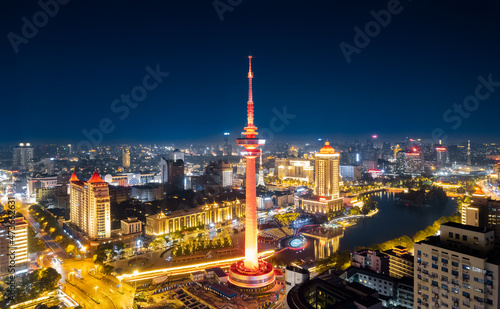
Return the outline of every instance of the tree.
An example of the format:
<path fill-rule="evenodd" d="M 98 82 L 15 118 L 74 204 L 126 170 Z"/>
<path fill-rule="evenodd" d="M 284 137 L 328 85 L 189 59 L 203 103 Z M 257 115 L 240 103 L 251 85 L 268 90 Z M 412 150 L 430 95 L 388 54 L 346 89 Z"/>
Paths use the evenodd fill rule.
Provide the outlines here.
<path fill-rule="evenodd" d="M 361 212 L 359 207 L 355 206 L 351 208 L 349 212 L 352 215 L 359 215 Z"/>
<path fill-rule="evenodd" d="M 37 238 L 35 233 L 31 226 L 28 226 L 28 243 L 29 253 L 36 253 L 44 251 L 46 247 L 44 243 L 41 239 Z"/>
<path fill-rule="evenodd" d="M 107 264 L 106 264 L 102 266 L 101 273 L 104 275 L 109 275 L 113 272 L 114 268 L 114 266 Z"/>
<path fill-rule="evenodd" d="M 107 254 L 103 251 L 99 251 L 100 250 L 96 251 L 96 254 L 94 254 L 93 259 L 93 260 L 95 264 L 100 264 L 100 265 L 104 264 L 104 262 L 107 258 Z"/>
<path fill-rule="evenodd" d="M 54 305 L 49 307 L 45 304 L 40 304 L 36 306 L 35 309 L 59 309 L 59 306 L 58 305 Z"/>
<path fill-rule="evenodd" d="M 65 250 L 68 254 L 72 255 L 70 254 L 76 253 L 76 248 L 73 244 L 69 244 L 66 248 Z"/>

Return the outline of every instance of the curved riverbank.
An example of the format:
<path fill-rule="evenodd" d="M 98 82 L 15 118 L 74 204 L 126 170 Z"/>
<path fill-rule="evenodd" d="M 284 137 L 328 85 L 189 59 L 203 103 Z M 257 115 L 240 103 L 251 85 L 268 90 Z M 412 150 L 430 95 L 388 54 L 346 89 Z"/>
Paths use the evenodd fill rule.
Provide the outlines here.
<path fill-rule="evenodd" d="M 444 207 L 423 209 L 397 206 L 395 198 L 395 193 L 387 192 L 372 193 L 374 200 L 378 202 L 378 206 L 379 211 L 376 216 L 360 219 L 358 223 L 346 229 L 344 235 L 340 240 L 340 249 L 347 249 L 352 251 L 356 246 L 368 246 L 379 243 L 405 235 L 411 236 L 430 225 L 436 220 L 443 216 L 449 216 L 457 211 L 457 205 L 456 200 L 449 198 L 447 203 Z"/>

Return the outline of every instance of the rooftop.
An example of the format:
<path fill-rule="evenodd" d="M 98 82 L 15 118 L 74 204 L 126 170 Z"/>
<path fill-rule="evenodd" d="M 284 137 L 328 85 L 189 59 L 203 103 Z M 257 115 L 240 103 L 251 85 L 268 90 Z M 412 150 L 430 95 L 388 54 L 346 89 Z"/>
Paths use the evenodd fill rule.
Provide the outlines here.
<path fill-rule="evenodd" d="M 442 225 L 451 227 L 456 228 L 464 229 L 470 231 L 481 233 L 485 233 L 493 231 L 493 230 L 488 228 L 482 227 L 478 227 L 469 225 L 465 225 L 453 222 L 443 223 Z"/>

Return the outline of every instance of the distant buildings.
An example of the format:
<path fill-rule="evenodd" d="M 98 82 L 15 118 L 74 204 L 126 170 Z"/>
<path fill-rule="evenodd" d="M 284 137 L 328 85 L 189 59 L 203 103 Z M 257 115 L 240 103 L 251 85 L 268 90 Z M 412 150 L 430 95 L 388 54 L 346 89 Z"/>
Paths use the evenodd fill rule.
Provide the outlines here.
<path fill-rule="evenodd" d="M 230 143 L 229 142 L 229 138 L 230 134 L 229 132 L 225 132 L 224 135 L 223 156 L 231 156 L 232 154 L 232 147 Z"/>
<path fill-rule="evenodd" d="M 164 195 L 164 190 L 163 185 L 159 184 L 155 184 L 153 183 L 151 184 L 147 184 L 139 186 L 135 186 L 131 187 L 131 197 L 138 200 L 142 202 L 149 202 L 162 199 Z"/>
<path fill-rule="evenodd" d="M 122 151 L 122 165 L 125 169 L 126 168 L 130 167 L 130 152 L 129 147 L 125 147 Z"/>
<path fill-rule="evenodd" d="M 449 160 L 447 148 L 445 146 L 439 145 L 435 147 L 436 153 L 436 162 L 438 166 L 443 167 L 449 164 Z"/>
<path fill-rule="evenodd" d="M 111 237 L 110 202 L 108 183 L 103 181 L 96 171 L 88 181 L 80 181 L 74 172 L 70 180 L 70 221 L 86 234 L 91 239 L 106 239 Z"/>
<path fill-rule="evenodd" d="M 205 171 L 204 180 L 205 178 L 205 185 L 212 186 L 232 187 L 233 183 L 233 169 L 230 163 L 227 163 L 222 160 L 217 161 L 212 161 L 206 166 Z"/>
<path fill-rule="evenodd" d="M 415 308 L 450 308 L 454 309 L 463 308 L 500 308 L 499 288 L 500 262 L 499 256 L 494 254 L 494 244 L 495 238 L 493 230 L 454 223 L 441 224 L 440 236 L 433 236 L 415 244 L 415 277 L 414 286 L 415 294 L 414 298 Z"/>
<path fill-rule="evenodd" d="M 353 182 L 358 181 L 360 180 L 362 175 L 361 170 L 361 166 L 349 165 L 340 165 L 339 168 L 339 173 L 341 176 L 343 180 L 351 181 Z"/>
<path fill-rule="evenodd" d="M 29 143 L 23 144 L 25 143 L 20 143 L 19 145 L 14 147 L 13 156 L 13 163 L 12 167 L 13 169 L 17 169 L 21 171 L 26 171 L 31 170 L 33 161 L 34 153 L 34 149 Z"/>
<path fill-rule="evenodd" d="M 275 161 L 275 169 L 277 172 L 277 176 L 281 179 L 292 179 L 299 180 L 305 182 L 314 183 L 314 167 L 311 160 L 302 158 L 285 158 L 281 159 L 277 158 Z"/>
<path fill-rule="evenodd" d="M 184 163 L 185 161 L 185 153 L 179 150 L 180 149 L 176 149 L 172 152 L 171 157 L 171 158 L 175 163 L 175 161 L 182 160 Z"/>
<path fill-rule="evenodd" d="M 55 188 L 58 184 L 58 176 L 56 175 L 42 175 L 36 174 L 38 175 L 31 176 L 27 176 L 27 194 L 28 198 L 30 198 L 34 197 L 37 192 L 38 189 L 50 189 Z"/>
<path fill-rule="evenodd" d="M 396 155 L 396 170 L 398 174 L 405 175 L 421 175 L 424 170 L 424 161 L 423 154 L 419 147 L 415 146 L 411 147 L 405 151 L 399 151 Z"/>

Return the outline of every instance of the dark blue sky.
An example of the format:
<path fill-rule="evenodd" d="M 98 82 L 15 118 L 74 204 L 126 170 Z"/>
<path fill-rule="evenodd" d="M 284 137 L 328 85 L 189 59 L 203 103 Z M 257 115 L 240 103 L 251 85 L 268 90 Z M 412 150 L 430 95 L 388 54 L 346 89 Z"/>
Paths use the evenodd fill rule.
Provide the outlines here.
<path fill-rule="evenodd" d="M 343 140 L 356 137 L 367 137 L 376 133 L 382 138 L 402 138 L 409 136 L 430 139 L 434 128 L 442 128 L 450 140 L 479 139 L 496 139 L 500 132 L 496 116 L 500 111 L 500 86 L 458 125 L 457 120 L 446 122 L 442 114 L 475 93 L 479 75 L 500 81 L 500 6 L 497 1 L 471 1 L 401 0 L 398 14 L 392 14 L 390 23 L 347 63 L 339 45 L 342 41 L 354 45 L 354 26 L 365 30 L 365 25 L 375 19 L 369 12 L 385 9 L 391 1 L 358 1 L 352 0 L 324 1 L 269 1 L 243 0 L 220 19 L 211 1 L 87 1 L 71 0 L 60 8 L 27 44 L 19 44 L 17 54 L 9 41 L 9 32 L 22 36 L 23 16 L 30 20 L 42 9 L 36 1 L 6 0 L 0 4 L 0 46 L 2 122 L 4 128 L 0 143 L 27 141 L 78 141 L 85 138 L 81 131 L 98 128 L 100 119 L 109 118 L 115 127 L 113 133 L 105 134 L 103 143 L 122 142 L 168 142 L 214 140 L 226 130 L 238 135 L 245 124 L 245 110 L 247 98 L 247 55 L 251 51 L 254 57 L 254 99 L 256 106 L 256 123 L 258 127 L 272 129 L 273 108 L 296 115 L 280 132 L 275 132 L 275 140 L 325 137 Z M 141 84 L 148 66 L 157 66 L 170 74 L 123 120 L 111 108 L 111 102 Z M 275 124 L 281 130 L 281 121 Z"/>

